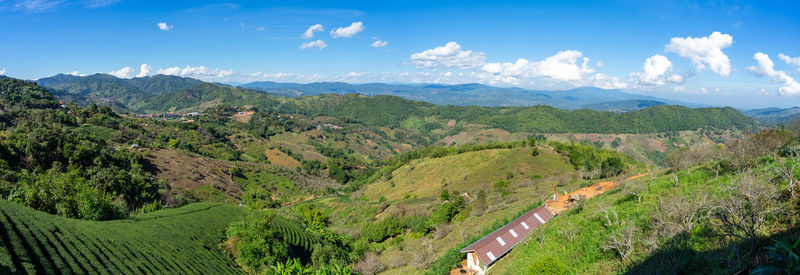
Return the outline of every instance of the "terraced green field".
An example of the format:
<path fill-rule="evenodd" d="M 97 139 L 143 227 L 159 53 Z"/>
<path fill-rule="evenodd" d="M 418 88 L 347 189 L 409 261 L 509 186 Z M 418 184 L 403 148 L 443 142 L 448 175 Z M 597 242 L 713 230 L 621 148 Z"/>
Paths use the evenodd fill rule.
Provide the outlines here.
<path fill-rule="evenodd" d="M 0 274 L 20 273 L 57 274 L 153 274 L 235 274 L 242 273 L 228 255 L 217 247 L 224 239 L 226 226 L 246 214 L 244 208 L 224 204 L 198 203 L 175 209 L 159 211 L 122 220 L 100 222 L 68 219 L 40 212 L 0 199 L 0 236 L 2 240 L 0 248 Z"/>

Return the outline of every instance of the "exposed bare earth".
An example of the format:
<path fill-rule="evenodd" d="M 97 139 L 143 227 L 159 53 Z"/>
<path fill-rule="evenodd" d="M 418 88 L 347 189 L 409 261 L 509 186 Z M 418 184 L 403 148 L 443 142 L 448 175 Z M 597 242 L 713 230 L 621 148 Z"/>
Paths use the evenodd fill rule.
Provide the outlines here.
<path fill-rule="evenodd" d="M 556 215 L 565 211 L 574 203 L 575 203 L 574 198 L 579 198 L 579 200 L 583 200 L 588 199 L 603 193 L 611 189 L 618 184 L 616 181 L 602 181 L 604 182 L 599 182 L 586 187 L 581 188 L 572 192 L 557 196 L 555 200 L 548 200 L 546 203 L 546 207 L 555 215 Z M 648 174 L 649 173 L 643 173 L 629 177 L 625 180 L 632 180 Z"/>
<path fill-rule="evenodd" d="M 163 180 L 174 189 L 191 190 L 206 185 L 211 185 L 221 192 L 232 198 L 241 198 L 242 192 L 237 184 L 232 181 L 228 172 L 233 165 L 227 161 L 217 160 L 188 154 L 172 150 L 155 149 L 149 153 L 146 157 L 155 167 L 155 173 L 157 178 Z"/>

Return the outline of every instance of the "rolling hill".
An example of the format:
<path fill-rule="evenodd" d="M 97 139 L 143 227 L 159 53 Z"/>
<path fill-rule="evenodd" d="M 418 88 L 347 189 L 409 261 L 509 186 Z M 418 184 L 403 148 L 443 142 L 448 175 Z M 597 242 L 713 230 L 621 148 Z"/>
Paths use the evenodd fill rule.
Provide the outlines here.
<path fill-rule="evenodd" d="M 117 110 L 123 110 L 127 108 L 134 108 L 138 104 L 150 97 L 164 93 L 185 89 L 205 83 L 199 80 L 174 76 L 160 75 L 133 78 L 129 79 L 118 78 L 111 75 L 98 73 L 90 76 L 78 76 L 62 74 L 40 79 L 35 82 L 40 85 L 55 91 L 54 93 L 61 98 L 78 102 L 94 103 L 109 105 Z"/>
<path fill-rule="evenodd" d="M 224 240 L 226 226 L 245 215 L 245 208 L 230 205 L 207 203 L 198 203 L 180 208 L 154 212 L 122 220 L 100 222 L 69 219 L 40 212 L 0 199 L 0 235 L 3 244 L 0 248 L 0 273 L 79 274 L 167 273 L 178 274 L 233 274 L 242 273 L 230 257 L 217 247 Z"/>

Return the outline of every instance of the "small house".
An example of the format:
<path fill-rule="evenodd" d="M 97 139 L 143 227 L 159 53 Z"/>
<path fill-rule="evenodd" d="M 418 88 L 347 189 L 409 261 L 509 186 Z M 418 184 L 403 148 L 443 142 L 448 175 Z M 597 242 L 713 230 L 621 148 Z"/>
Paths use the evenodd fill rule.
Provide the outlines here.
<path fill-rule="evenodd" d="M 462 249 L 460 252 L 467 253 L 467 267 L 471 273 L 482 275 L 486 273 L 491 265 L 506 254 L 526 237 L 535 229 L 544 224 L 554 216 L 544 205 L 527 212 L 521 216 L 481 239 Z"/>

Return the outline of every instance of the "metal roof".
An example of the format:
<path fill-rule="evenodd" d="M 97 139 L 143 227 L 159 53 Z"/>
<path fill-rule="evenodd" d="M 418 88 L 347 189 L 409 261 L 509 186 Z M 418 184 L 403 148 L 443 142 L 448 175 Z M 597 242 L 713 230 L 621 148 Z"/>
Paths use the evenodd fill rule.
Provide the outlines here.
<path fill-rule="evenodd" d="M 481 239 L 462 249 L 461 252 L 475 252 L 485 266 L 489 266 L 496 260 L 504 255 L 520 242 L 536 228 L 543 224 L 553 217 L 553 214 L 543 206 L 542 206 L 529 211 L 521 216 Z"/>

